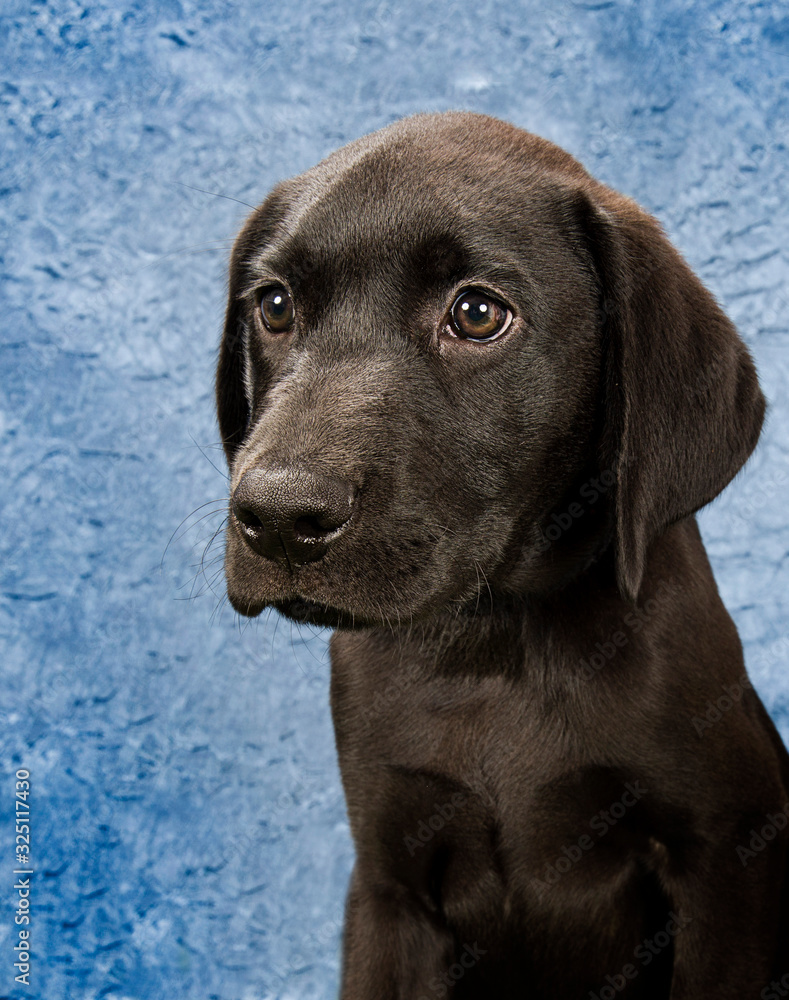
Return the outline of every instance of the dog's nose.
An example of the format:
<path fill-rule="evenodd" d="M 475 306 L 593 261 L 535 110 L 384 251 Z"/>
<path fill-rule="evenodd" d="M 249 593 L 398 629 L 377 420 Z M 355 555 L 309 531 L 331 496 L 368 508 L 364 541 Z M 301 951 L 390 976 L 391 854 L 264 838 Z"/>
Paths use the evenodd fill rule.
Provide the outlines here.
<path fill-rule="evenodd" d="M 353 513 L 356 497 L 356 488 L 347 481 L 297 468 L 253 468 L 244 475 L 233 493 L 231 507 L 245 540 L 256 553 L 292 568 L 321 558 L 347 525 Z"/>

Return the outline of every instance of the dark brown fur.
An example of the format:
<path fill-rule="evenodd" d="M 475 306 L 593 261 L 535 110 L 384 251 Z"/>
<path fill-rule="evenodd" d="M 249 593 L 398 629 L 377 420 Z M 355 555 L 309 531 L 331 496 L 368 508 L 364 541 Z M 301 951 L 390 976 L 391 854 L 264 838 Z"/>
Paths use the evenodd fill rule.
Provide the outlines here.
<path fill-rule="evenodd" d="M 246 223 L 232 254 L 228 313 L 217 378 L 218 411 L 233 492 L 226 558 L 229 597 L 237 611 L 253 616 L 271 604 L 294 619 L 332 626 L 332 711 L 357 860 L 348 900 L 342 997 L 347 1000 L 638 998 L 772 1000 L 770 981 L 789 973 L 786 871 L 789 756 L 745 674 L 739 637 L 721 601 L 693 515 L 731 481 L 757 443 L 765 407 L 751 358 L 731 324 L 652 219 L 634 203 L 597 182 L 570 156 L 544 140 L 482 115 L 454 114 L 411 118 L 342 149 L 305 174 L 278 186 Z M 292 561 L 281 522 L 282 552 L 270 559 L 245 541 L 241 501 L 264 504 L 274 475 L 278 504 L 315 503 L 324 488 L 348 500 L 351 520 L 302 563 Z M 460 289 L 483 287 L 511 306 L 516 319 L 504 337 L 485 345 L 442 335 L 444 316 Z M 261 290 L 276 284 L 291 291 L 296 323 L 285 335 L 266 332 L 257 310 Z M 767 824 L 777 834 L 761 849 L 752 836 Z"/>

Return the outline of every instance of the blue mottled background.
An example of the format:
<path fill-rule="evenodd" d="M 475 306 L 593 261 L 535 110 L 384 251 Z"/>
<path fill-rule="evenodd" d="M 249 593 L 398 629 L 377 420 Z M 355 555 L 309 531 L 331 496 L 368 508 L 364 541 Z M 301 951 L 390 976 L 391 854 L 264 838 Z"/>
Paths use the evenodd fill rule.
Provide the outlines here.
<path fill-rule="evenodd" d="M 307 167 L 342 143 L 418 109 L 471 108 L 509 119 L 565 145 L 599 176 L 651 209 L 734 318 L 755 354 L 772 409 L 761 445 L 744 474 L 701 518 L 723 595 L 740 628 L 753 678 L 785 737 L 789 732 L 789 609 L 787 235 L 789 231 L 789 15 L 779 0 L 756 3 L 671 0 L 552 3 L 303 2 L 44 3 L 4 0 L 0 17 L 0 328 L 2 466 L 0 771 L 0 995 L 60 1000 L 331 998 L 336 993 L 340 909 L 352 857 L 327 708 L 326 636 L 274 619 L 242 623 L 223 602 L 219 539 L 225 478 L 211 398 L 212 371 L 221 323 L 229 242 L 247 212 L 277 180 Z M 12 988 L 12 772 L 22 764 L 33 773 L 34 986 Z"/>

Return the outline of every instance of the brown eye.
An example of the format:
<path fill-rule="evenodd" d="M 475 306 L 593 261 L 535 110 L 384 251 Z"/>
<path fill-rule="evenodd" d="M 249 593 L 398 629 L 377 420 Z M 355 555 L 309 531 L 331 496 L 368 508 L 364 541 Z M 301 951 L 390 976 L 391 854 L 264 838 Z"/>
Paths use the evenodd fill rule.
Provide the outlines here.
<path fill-rule="evenodd" d="M 263 322 L 268 330 L 273 333 L 280 333 L 288 331 L 293 323 L 295 315 L 293 301 L 288 291 L 280 286 L 275 286 L 264 291 L 260 301 L 260 311 Z"/>
<path fill-rule="evenodd" d="M 464 339 L 479 341 L 488 341 L 496 339 L 510 326 L 513 312 L 483 292 L 475 291 L 467 291 L 457 298 L 451 310 L 451 324 L 455 335 Z"/>

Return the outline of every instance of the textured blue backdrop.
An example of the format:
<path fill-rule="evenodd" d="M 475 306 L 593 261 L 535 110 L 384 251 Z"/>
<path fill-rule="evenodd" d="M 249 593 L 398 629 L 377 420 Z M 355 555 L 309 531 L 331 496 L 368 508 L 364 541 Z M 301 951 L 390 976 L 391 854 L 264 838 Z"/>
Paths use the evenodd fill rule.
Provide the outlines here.
<path fill-rule="evenodd" d="M 789 535 L 787 260 L 789 161 L 787 157 L 789 18 L 779 0 L 751 4 L 682 0 L 426 4 L 419 2 L 163 2 L 122 4 L 4 0 L 0 24 L 0 325 L 2 464 L 0 770 L 0 995 L 60 1000 L 329 998 L 336 992 L 340 909 L 352 857 L 328 716 L 326 637 L 272 618 L 247 625 L 224 605 L 218 540 L 225 475 L 212 409 L 212 370 L 221 323 L 228 244 L 247 211 L 276 181 L 304 168 L 346 141 L 418 109 L 471 108 L 510 119 L 567 147 L 595 173 L 653 211 L 738 324 L 756 357 L 772 408 L 763 441 L 746 471 L 701 520 L 723 595 L 741 630 L 752 676 L 786 737 L 789 730 L 786 621 Z M 32 771 L 34 986 L 13 989 L 12 774 L 20 764 Z"/>

